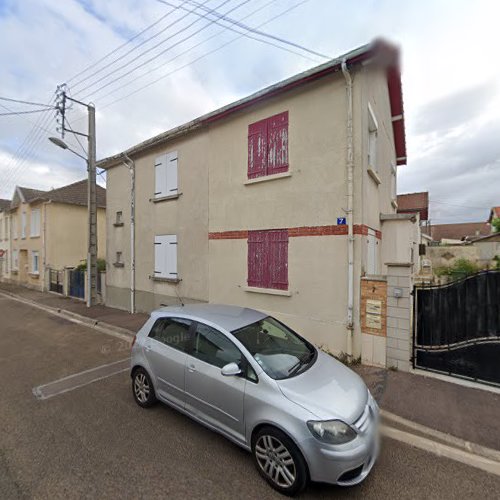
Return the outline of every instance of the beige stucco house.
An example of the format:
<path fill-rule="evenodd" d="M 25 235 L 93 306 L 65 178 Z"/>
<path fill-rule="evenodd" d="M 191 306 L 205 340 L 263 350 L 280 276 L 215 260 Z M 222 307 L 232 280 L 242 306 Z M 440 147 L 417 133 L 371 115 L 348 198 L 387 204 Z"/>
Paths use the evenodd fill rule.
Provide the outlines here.
<path fill-rule="evenodd" d="M 98 163 L 107 170 L 107 305 L 130 310 L 149 311 L 162 305 L 196 301 L 242 305 L 270 312 L 319 345 L 358 356 L 362 347 L 360 314 L 361 278 L 367 275 L 378 276 L 399 258 L 411 267 L 410 230 L 398 241 L 398 231 L 392 231 L 384 256 L 384 232 L 394 224 L 414 224 L 407 218 L 397 218 L 396 187 L 397 166 L 406 163 L 401 83 L 397 49 L 384 42 L 372 43 L 155 137 Z"/>
<path fill-rule="evenodd" d="M 9 266 L 8 268 L 9 249 L 10 243 L 9 218 L 8 213 L 10 206 L 10 200 L 4 199 L 0 199 L 0 279 L 8 272 Z"/>
<path fill-rule="evenodd" d="M 1 279 L 42 290 L 48 289 L 49 269 L 62 270 L 66 267 L 77 267 L 87 256 L 87 226 L 88 222 L 87 205 L 87 181 L 83 180 L 51 191 L 42 191 L 21 187 L 16 188 L 8 209 L 3 214 L 8 219 L 9 237 L 9 267 Z M 103 259 L 105 255 L 106 233 L 105 228 L 106 220 L 105 215 L 106 191 L 98 185 L 97 189 L 98 209 L 98 254 Z"/>

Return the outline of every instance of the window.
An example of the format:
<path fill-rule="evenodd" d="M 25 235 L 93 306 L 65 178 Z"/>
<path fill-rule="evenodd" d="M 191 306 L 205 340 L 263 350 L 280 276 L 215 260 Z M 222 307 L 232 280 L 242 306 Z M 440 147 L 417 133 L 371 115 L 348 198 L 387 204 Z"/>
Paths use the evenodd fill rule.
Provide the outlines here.
<path fill-rule="evenodd" d="M 249 125 L 248 130 L 248 177 L 249 179 L 288 171 L 288 111 L 282 113 Z"/>
<path fill-rule="evenodd" d="M 242 361 L 242 355 L 238 348 L 222 333 L 204 324 L 198 323 L 196 329 L 192 355 L 197 358 L 207 363 L 221 368 L 230 363 L 234 362 L 240 365 Z"/>
<path fill-rule="evenodd" d="M 32 257 L 31 262 L 31 272 L 34 274 L 39 274 L 39 252 L 37 251 L 32 251 L 31 254 Z"/>
<path fill-rule="evenodd" d="M 123 252 L 120 251 L 116 252 L 116 263 L 122 263 L 122 253 Z"/>
<path fill-rule="evenodd" d="M 123 224 L 123 215 L 122 211 L 117 211 L 114 225 L 117 226 L 122 226 Z"/>
<path fill-rule="evenodd" d="M 397 168 L 396 166 L 393 162 L 391 165 L 391 200 L 394 207 L 397 208 Z"/>
<path fill-rule="evenodd" d="M 18 270 L 18 251 L 17 249 L 13 249 L 12 251 L 11 266 L 11 270 L 14 271 Z"/>
<path fill-rule="evenodd" d="M 177 235 L 159 235 L 155 237 L 155 251 L 154 253 L 155 259 L 154 263 L 155 267 L 154 272 L 154 277 L 167 279 L 178 280 L 177 265 Z"/>
<path fill-rule="evenodd" d="M 22 239 L 26 238 L 26 224 L 27 226 L 26 212 L 22 212 L 21 217 L 21 237 Z"/>
<path fill-rule="evenodd" d="M 178 156 L 177 152 L 170 152 L 157 157 L 155 161 L 155 185 L 154 198 L 162 198 L 174 196 L 178 195 Z"/>
<path fill-rule="evenodd" d="M 31 213 L 30 235 L 32 237 L 39 237 L 40 235 L 40 209 L 34 209 Z"/>
<path fill-rule="evenodd" d="M 18 235 L 17 234 L 17 216 L 15 213 L 12 217 L 11 223 L 12 235 L 13 239 L 17 239 Z"/>
<path fill-rule="evenodd" d="M 368 105 L 368 168 L 369 168 L 376 172 L 378 171 L 377 160 L 377 144 L 378 126 L 376 118 L 370 105 Z"/>
<path fill-rule="evenodd" d="M 192 322 L 188 320 L 179 318 L 161 318 L 156 321 L 151 330 L 149 337 L 154 339 L 166 345 L 185 352 L 189 351 L 190 343 L 190 329 Z"/>
<path fill-rule="evenodd" d="M 248 238 L 248 285 L 254 287 L 268 288 L 284 290 L 288 290 L 288 230 L 283 230 L 249 231 Z"/>
<path fill-rule="evenodd" d="M 267 317 L 261 320 L 234 331 L 232 333 L 245 347 L 259 364 L 266 374 L 275 379 L 282 379 L 287 378 L 306 370 L 315 361 L 316 351 L 313 346 L 287 327 L 272 317 Z"/>

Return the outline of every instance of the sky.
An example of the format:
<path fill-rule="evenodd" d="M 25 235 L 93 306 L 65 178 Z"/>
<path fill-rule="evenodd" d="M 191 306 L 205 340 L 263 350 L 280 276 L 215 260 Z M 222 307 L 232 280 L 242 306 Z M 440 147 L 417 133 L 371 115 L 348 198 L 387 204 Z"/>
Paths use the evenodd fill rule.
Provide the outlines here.
<path fill-rule="evenodd" d="M 400 46 L 402 52 L 403 80 L 408 164 L 398 168 L 398 193 L 430 191 L 430 218 L 434 224 L 486 220 L 491 206 L 500 204 L 500 78 L 498 22 L 500 11 L 499 1 L 423 0 L 342 0 L 198 0 L 198 7 L 189 0 L 0 0 L 0 96 L 50 104 L 58 84 L 67 83 L 69 95 L 97 106 L 97 159 L 116 153 L 139 142 L 327 60 L 327 59 L 288 45 L 286 50 L 238 34 L 212 22 L 202 7 L 215 11 L 329 57 L 337 56 L 381 36 Z M 16 185 L 42 189 L 55 188 L 86 177 L 85 161 L 52 145 L 46 138 L 58 134 L 53 110 L 38 113 L 0 117 L 0 197 L 10 198 Z M 70 126 L 76 131 L 86 131 L 85 108 L 74 104 L 67 114 Z M 44 108 L 0 100 L 0 113 Z M 81 145 L 68 133 L 64 139 L 76 151 L 84 155 L 85 138 L 80 138 Z"/>

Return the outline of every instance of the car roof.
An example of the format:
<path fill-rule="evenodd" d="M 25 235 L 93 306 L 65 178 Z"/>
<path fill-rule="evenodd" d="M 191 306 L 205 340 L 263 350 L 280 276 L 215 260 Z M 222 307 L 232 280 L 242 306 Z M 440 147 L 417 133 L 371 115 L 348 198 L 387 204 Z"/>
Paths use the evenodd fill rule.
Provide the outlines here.
<path fill-rule="evenodd" d="M 150 316 L 159 317 L 169 317 L 173 316 L 190 318 L 202 322 L 209 322 L 217 325 L 229 331 L 233 331 L 258 321 L 268 316 L 268 315 L 253 309 L 230 305 L 208 304 L 187 304 L 183 306 L 169 306 L 158 309 L 152 312 Z"/>

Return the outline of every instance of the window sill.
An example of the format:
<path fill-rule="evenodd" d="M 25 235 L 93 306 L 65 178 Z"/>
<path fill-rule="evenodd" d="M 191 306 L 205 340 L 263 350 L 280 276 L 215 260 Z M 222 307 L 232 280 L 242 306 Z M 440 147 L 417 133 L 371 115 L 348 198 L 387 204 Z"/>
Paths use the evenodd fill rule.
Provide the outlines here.
<path fill-rule="evenodd" d="M 269 288 L 265 288 L 253 287 L 245 286 L 243 288 L 245 292 L 256 293 L 266 294 L 271 295 L 286 296 L 290 297 L 292 295 L 291 291 L 287 290 L 273 289 Z"/>
<path fill-rule="evenodd" d="M 112 264 L 114 265 L 113 266 L 116 268 L 122 268 L 124 267 L 124 263 L 120 262 L 116 262 Z"/>
<path fill-rule="evenodd" d="M 11 274 L 17 275 L 18 274 L 18 270 L 16 270 L 12 269 L 11 272 Z"/>
<path fill-rule="evenodd" d="M 39 278 L 39 274 L 38 272 L 34 273 L 36 272 L 30 272 L 29 274 L 32 278 L 37 279 Z"/>
<path fill-rule="evenodd" d="M 122 222 L 117 222 L 113 223 L 113 226 L 116 227 L 123 227 L 124 225 L 124 223 Z"/>
<path fill-rule="evenodd" d="M 30 239 L 33 239 L 40 238 L 40 235 L 30 235 Z"/>
<path fill-rule="evenodd" d="M 253 178 L 248 180 L 244 182 L 244 185 L 250 185 L 258 183 L 270 181 L 278 179 L 287 178 L 291 177 L 293 173 L 289 172 L 280 172 L 282 173 L 268 175 L 260 177 Z"/>
<path fill-rule="evenodd" d="M 176 278 L 167 278 L 163 277 L 149 276 L 149 278 L 153 281 L 160 282 L 164 282 L 168 283 L 177 284 L 183 280 Z"/>
<path fill-rule="evenodd" d="M 381 180 L 378 174 L 373 168 L 369 166 L 367 170 L 367 171 L 369 175 L 374 181 L 377 185 L 379 185 L 381 184 Z"/>
<path fill-rule="evenodd" d="M 155 198 L 151 198 L 150 201 L 154 203 L 158 203 L 160 202 L 178 199 L 182 194 L 183 193 L 177 193 L 177 194 L 161 197 Z"/>

